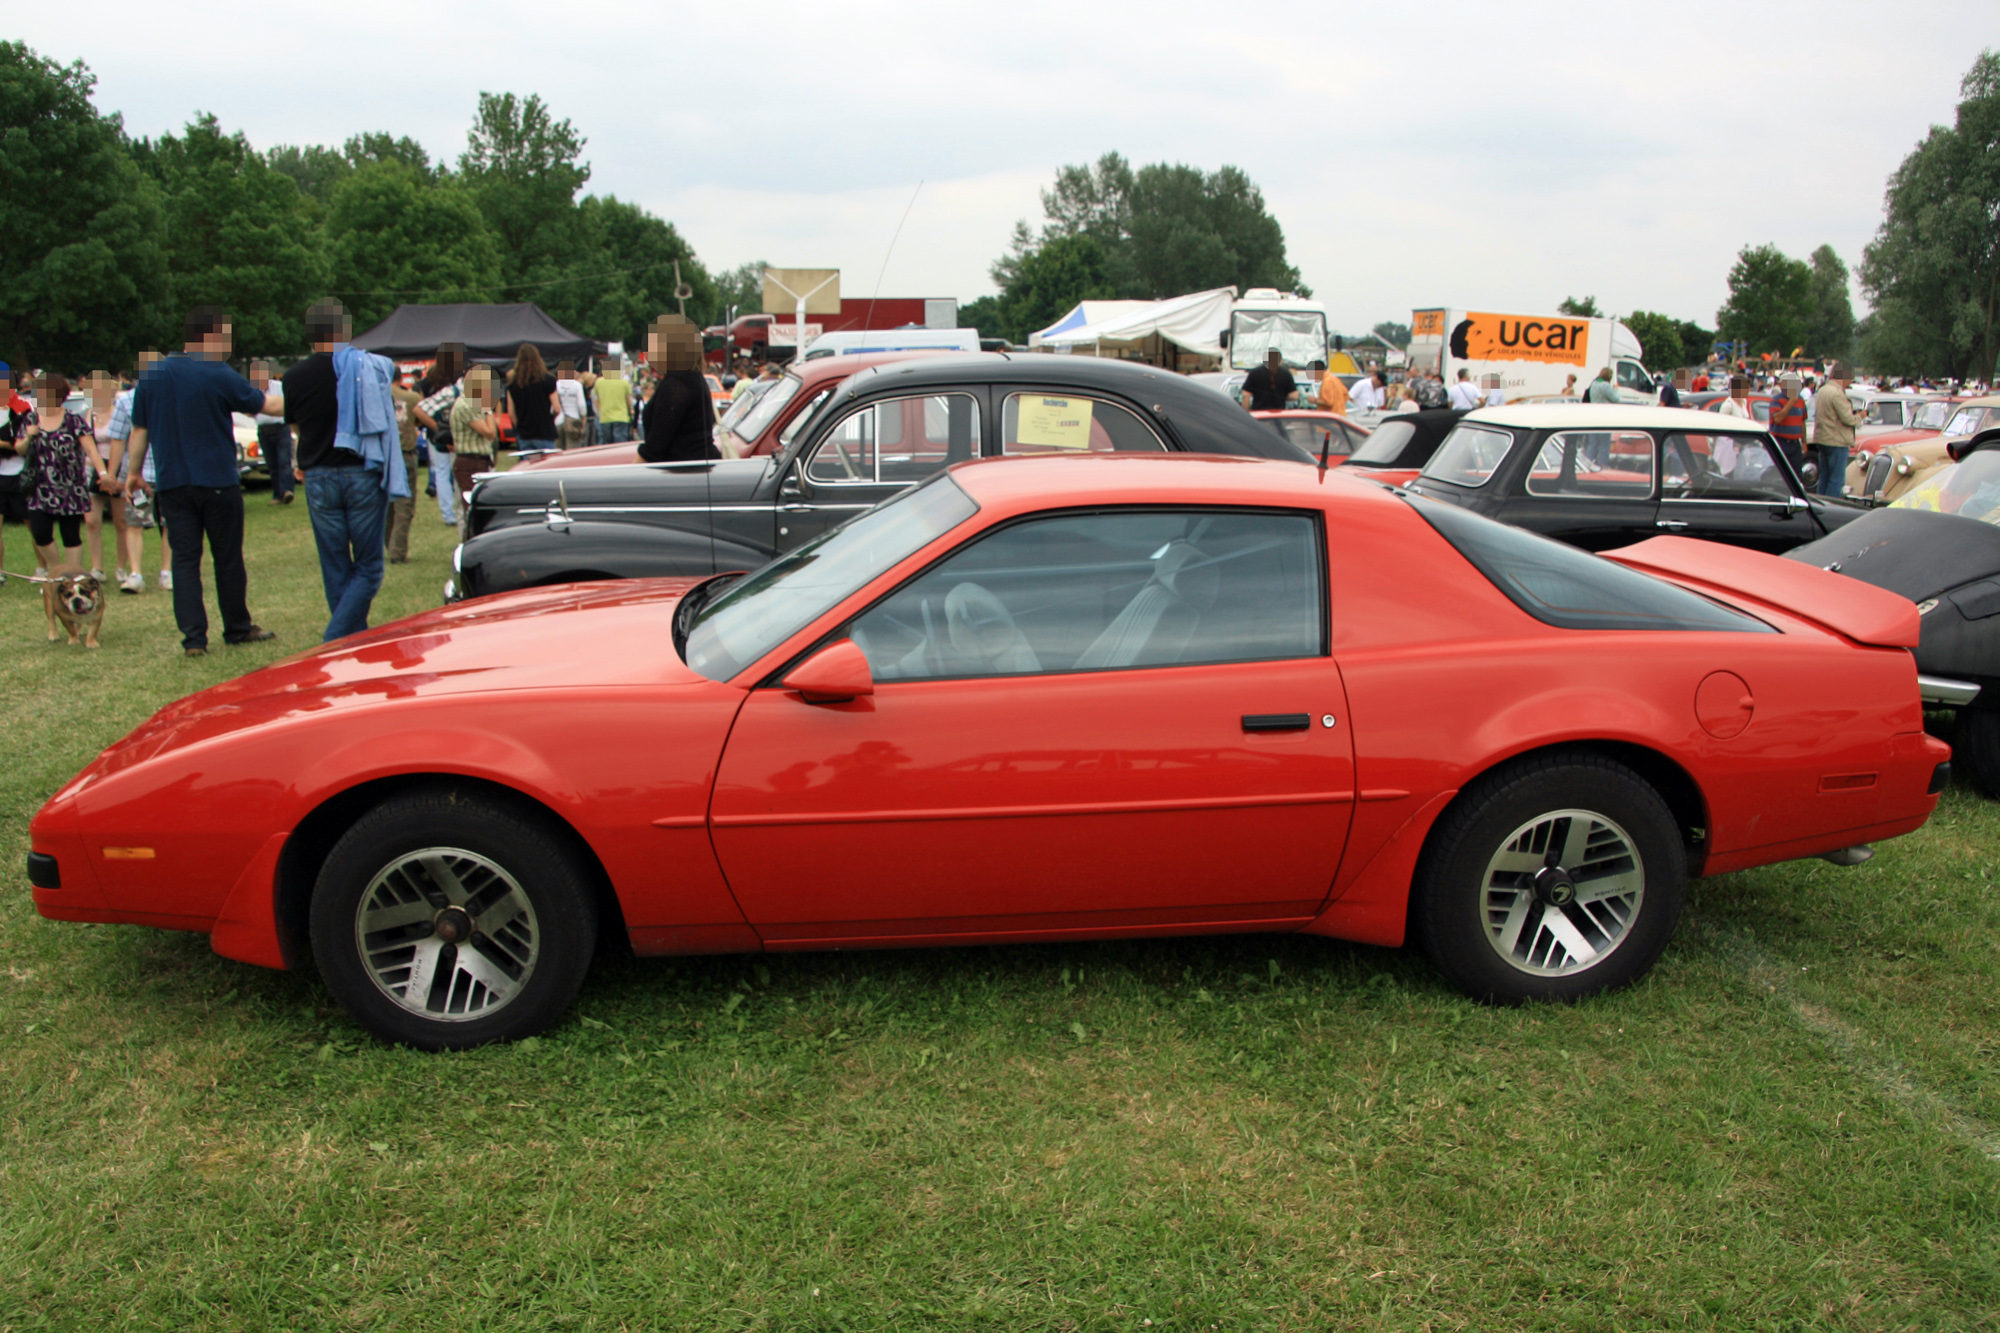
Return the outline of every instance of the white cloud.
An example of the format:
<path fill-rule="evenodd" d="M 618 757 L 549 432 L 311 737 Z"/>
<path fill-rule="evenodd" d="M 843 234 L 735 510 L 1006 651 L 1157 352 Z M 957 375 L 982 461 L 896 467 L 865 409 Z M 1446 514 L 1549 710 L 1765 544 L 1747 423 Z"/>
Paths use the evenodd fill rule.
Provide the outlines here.
<path fill-rule="evenodd" d="M 100 76 L 99 101 L 141 135 L 172 130 L 203 109 L 258 143 L 337 142 L 365 129 L 414 134 L 442 159 L 456 158 L 479 90 L 538 93 L 588 137 L 593 189 L 637 200 L 677 224 L 714 268 L 759 258 L 790 266 L 841 266 L 848 291 L 872 290 L 899 215 L 924 181 L 883 283 L 884 294 L 978 296 L 1016 218 L 1040 219 L 1038 192 L 1059 167 L 1117 149 L 1135 162 L 1235 163 L 1261 185 L 1305 277 L 1351 331 L 1435 302 L 1544 309 L 1566 294 L 1594 293 L 1606 307 L 1712 319 L 1737 250 L 1768 241 L 1798 256 L 1828 242 L 1853 266 L 1878 222 L 1884 179 L 1932 123 L 1950 119 L 1960 77 L 1982 47 L 2000 45 L 2000 14 L 1989 1 L 1953 0 L 1893 10 L 1852 0 L 1766 6 L 1434 3 L 1419 9 L 1365 5 L 1230 9 L 1187 3 L 1012 4 L 996 8 L 915 3 L 550 9 L 520 0 L 420 7 L 360 0 L 331 17 L 230 0 L 193 11 L 109 0 L 88 26 L 49 9 L 10 16 L 11 35 L 60 60 L 84 58 Z"/>

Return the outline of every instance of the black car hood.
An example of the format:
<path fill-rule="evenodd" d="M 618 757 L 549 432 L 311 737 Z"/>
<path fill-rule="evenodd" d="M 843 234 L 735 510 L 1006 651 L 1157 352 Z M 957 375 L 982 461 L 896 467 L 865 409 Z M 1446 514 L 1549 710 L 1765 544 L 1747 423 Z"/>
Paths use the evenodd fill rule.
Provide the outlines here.
<path fill-rule="evenodd" d="M 624 506 L 643 504 L 699 504 L 739 502 L 751 499 L 774 464 L 771 458 L 715 460 L 705 463 L 642 464 L 497 474 L 480 484 L 475 496 L 480 505 L 499 508 L 542 507 L 559 496 L 573 509 L 595 505 Z"/>
<path fill-rule="evenodd" d="M 1826 537 L 1790 550 L 1785 557 L 1833 570 L 1921 602 L 1966 584 L 2000 575 L 2000 528 L 1978 520 L 1914 509 L 1885 508 L 1865 513 Z"/>

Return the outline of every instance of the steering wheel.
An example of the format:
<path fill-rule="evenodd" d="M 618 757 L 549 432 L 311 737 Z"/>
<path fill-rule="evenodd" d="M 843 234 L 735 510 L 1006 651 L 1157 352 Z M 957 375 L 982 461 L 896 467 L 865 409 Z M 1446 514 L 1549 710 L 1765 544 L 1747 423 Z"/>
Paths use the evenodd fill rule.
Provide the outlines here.
<path fill-rule="evenodd" d="M 977 583 L 965 582 L 955 585 L 945 599 L 945 619 L 953 650 L 986 669 L 1005 671 L 1039 671 L 1040 663 L 1006 607 L 989 591 Z"/>

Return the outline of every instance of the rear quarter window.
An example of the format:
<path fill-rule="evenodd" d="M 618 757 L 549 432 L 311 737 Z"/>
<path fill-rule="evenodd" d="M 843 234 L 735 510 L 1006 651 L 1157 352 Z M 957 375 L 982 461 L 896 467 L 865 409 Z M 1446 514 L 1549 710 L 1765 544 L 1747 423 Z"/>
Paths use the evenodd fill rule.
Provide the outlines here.
<path fill-rule="evenodd" d="M 1482 487 L 1503 462 L 1514 444 L 1514 435 L 1506 430 L 1490 427 L 1461 424 L 1453 429 L 1423 469 L 1424 478 L 1469 487 Z"/>
<path fill-rule="evenodd" d="M 1667 582 L 1531 532 L 1490 520 L 1452 505 L 1406 496 L 1402 497 L 1482 575 L 1527 614 L 1546 624 L 1565 629 L 1755 632 L 1777 632 L 1763 622 Z"/>

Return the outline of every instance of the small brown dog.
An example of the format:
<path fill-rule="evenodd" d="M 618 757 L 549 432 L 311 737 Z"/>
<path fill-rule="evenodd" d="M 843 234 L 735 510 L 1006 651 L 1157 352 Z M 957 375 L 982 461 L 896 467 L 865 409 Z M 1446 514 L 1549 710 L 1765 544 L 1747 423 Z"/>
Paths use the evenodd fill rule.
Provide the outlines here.
<path fill-rule="evenodd" d="M 98 635 L 104 615 L 104 602 L 100 583 L 85 570 L 75 565 L 66 565 L 51 572 L 43 588 L 49 642 L 59 640 L 58 621 L 67 633 L 67 644 L 77 644 L 80 635 L 85 648 L 99 648 Z"/>

